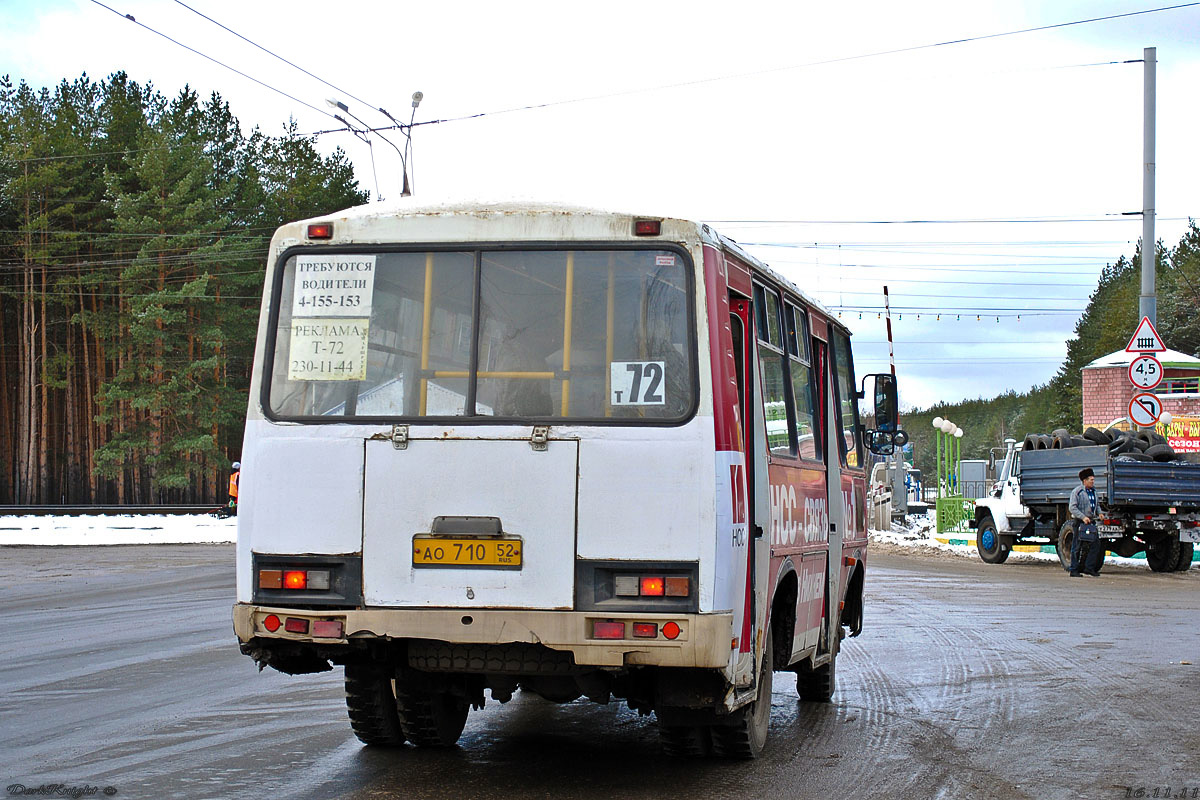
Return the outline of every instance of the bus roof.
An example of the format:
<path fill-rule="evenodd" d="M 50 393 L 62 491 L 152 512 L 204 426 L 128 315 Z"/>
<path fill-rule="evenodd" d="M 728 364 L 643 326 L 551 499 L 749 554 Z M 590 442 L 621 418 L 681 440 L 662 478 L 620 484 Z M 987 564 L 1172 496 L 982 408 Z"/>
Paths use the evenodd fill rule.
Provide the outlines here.
<path fill-rule="evenodd" d="M 375 221 L 412 217 L 469 217 L 486 218 L 530 216 L 586 216 L 621 220 L 621 228 L 628 231 L 633 219 L 659 219 L 677 230 L 694 229 L 697 238 L 730 252 L 762 274 L 798 297 L 810 308 L 822 314 L 844 333 L 849 334 L 849 329 L 837 319 L 836 315 L 793 282 L 747 251 L 734 240 L 721 234 L 706 223 L 681 217 L 668 217 L 657 214 L 640 214 L 553 202 L 514 200 L 485 201 L 456 199 L 427 202 L 408 198 L 392 203 L 365 204 L 330 214 L 290 223 L 281 227 L 275 236 L 293 233 L 299 238 L 304 225 L 315 222 L 347 222 L 360 229 Z"/>

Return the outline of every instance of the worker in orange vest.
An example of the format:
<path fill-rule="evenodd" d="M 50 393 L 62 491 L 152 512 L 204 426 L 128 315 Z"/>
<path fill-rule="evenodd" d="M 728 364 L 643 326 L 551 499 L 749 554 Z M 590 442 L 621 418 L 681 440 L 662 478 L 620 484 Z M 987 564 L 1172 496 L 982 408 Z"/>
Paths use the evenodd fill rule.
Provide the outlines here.
<path fill-rule="evenodd" d="M 236 515 L 237 511 L 240 473 L 240 462 L 235 461 L 232 465 L 232 472 L 229 479 L 229 486 L 228 490 L 229 498 L 228 508 L 231 515 Z"/>

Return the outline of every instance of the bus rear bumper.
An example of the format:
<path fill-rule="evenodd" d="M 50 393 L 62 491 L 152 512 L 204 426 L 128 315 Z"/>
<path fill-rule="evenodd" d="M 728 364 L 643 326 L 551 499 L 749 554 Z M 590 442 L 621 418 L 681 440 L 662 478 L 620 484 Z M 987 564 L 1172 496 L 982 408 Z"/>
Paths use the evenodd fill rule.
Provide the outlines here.
<path fill-rule="evenodd" d="M 530 643 L 572 653 L 575 665 L 599 667 L 656 666 L 725 669 L 731 661 L 732 614 L 601 614 L 571 611 L 468 609 L 384 609 L 328 610 L 299 609 L 240 603 L 233 606 L 234 630 L 241 643 L 270 642 L 320 645 L 324 653 L 343 645 L 348 649 L 372 641 L 429 640 L 459 644 L 491 644 Z M 611 636 L 623 630 L 622 638 L 596 638 L 598 632 Z M 622 627 L 610 625 L 597 627 L 596 623 L 622 623 Z M 640 638 L 634 636 L 634 623 L 639 623 Z M 655 625 L 653 637 L 648 629 Z"/>

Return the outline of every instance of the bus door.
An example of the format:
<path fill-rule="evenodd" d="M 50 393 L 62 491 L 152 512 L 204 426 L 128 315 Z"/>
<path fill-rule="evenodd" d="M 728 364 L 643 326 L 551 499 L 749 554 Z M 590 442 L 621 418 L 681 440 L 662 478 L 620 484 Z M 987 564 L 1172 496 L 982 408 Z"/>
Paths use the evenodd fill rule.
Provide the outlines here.
<path fill-rule="evenodd" d="M 824 612 L 818 646 L 818 655 L 829 653 L 837 635 L 838 603 L 841 597 L 842 545 L 846 525 L 844 504 L 842 500 L 842 461 L 840 455 L 843 451 L 842 434 L 838 418 L 832 361 L 827 343 L 814 337 L 814 364 L 819 383 L 819 424 L 824 432 L 827 468 L 826 479 L 828 526 Z"/>
<path fill-rule="evenodd" d="M 762 408 L 751 302 L 748 298 L 732 292 L 729 297 L 730 321 L 737 374 L 739 420 L 744 421 L 740 445 L 742 452 L 744 489 L 735 485 L 735 492 L 740 492 L 744 516 L 747 560 L 734 577 L 734 596 L 739 599 L 734 615 L 737 644 L 734 660 L 734 683 L 741 685 L 751 682 L 756 674 L 755 662 L 763 644 L 760 634 L 765 624 L 766 605 L 761 590 L 766 584 L 770 549 L 763 540 L 763 530 L 769 519 L 769 491 L 767 483 L 767 463 L 764 434 L 765 420 Z"/>

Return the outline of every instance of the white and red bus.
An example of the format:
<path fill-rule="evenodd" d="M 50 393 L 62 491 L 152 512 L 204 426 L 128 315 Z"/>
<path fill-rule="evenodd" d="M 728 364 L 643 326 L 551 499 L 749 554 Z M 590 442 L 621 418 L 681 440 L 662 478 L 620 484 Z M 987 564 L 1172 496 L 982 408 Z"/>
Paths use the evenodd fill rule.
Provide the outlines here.
<path fill-rule="evenodd" d="M 353 732 L 368 745 L 448 746 L 458 741 L 469 710 L 491 698 L 505 703 L 518 688 L 555 701 L 624 699 L 632 709 L 656 715 L 668 752 L 754 757 L 766 742 L 773 671 L 794 671 L 803 700 L 830 700 L 840 640 L 862 630 L 866 546 L 865 438 L 876 452 L 888 452 L 896 431 L 895 379 L 876 375 L 877 432 L 862 430 L 849 331 L 803 292 L 704 223 L 558 207 L 465 206 L 364 208 L 280 227 L 270 247 L 243 453 L 234 624 L 244 653 L 284 673 L 306 673 L 343 665 Z"/>

